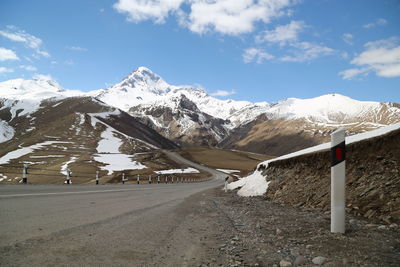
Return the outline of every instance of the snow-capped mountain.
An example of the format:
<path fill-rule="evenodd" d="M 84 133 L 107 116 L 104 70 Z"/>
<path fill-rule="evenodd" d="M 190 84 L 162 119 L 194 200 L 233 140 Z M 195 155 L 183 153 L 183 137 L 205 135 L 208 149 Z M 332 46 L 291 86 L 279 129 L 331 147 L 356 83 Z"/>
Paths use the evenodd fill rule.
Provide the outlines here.
<path fill-rule="evenodd" d="M 28 80 L 19 79 L 0 82 L 0 142 L 5 142 L 16 136 L 19 132 L 14 126 L 14 120 L 25 117 L 29 119 L 30 114 L 37 112 L 45 103 L 74 97 L 78 99 L 89 97 L 93 101 L 108 108 L 117 108 L 128 113 L 166 138 L 182 145 L 206 145 L 245 150 L 273 155 L 287 153 L 326 141 L 332 131 L 339 127 L 344 127 L 352 134 L 371 130 L 400 121 L 400 106 L 396 104 L 355 100 L 339 94 L 331 94 L 309 99 L 290 98 L 270 105 L 266 102 L 252 103 L 247 101 L 221 100 L 211 96 L 204 90 L 198 87 L 185 85 L 181 86 L 171 85 L 147 68 L 139 67 L 120 82 L 109 88 L 86 93 L 79 91 L 65 90 L 56 82 L 44 77 Z"/>
<path fill-rule="evenodd" d="M 266 102 L 254 103 L 246 101 L 222 100 L 213 97 L 206 93 L 204 89 L 192 86 L 185 85 L 181 86 L 170 85 L 159 76 L 145 67 L 139 67 L 120 82 L 110 88 L 98 90 L 91 93 L 95 97 L 110 105 L 114 106 L 126 111 L 133 107 L 140 105 L 166 105 L 172 108 L 175 99 L 183 95 L 194 103 L 195 103 L 201 112 L 208 114 L 214 117 L 226 120 L 235 113 L 241 110 L 255 106 L 264 107 L 270 106 Z M 243 123 L 246 119 L 251 120 L 256 113 L 251 112 L 247 118 L 243 117 L 237 123 Z"/>
<path fill-rule="evenodd" d="M 354 134 L 376 129 L 391 124 L 400 122 L 400 106 L 397 104 L 355 100 L 345 96 L 337 94 L 330 94 L 310 99 L 302 99 L 290 98 L 280 102 L 271 105 L 264 113 L 254 120 L 246 124 L 243 124 L 231 131 L 229 135 L 220 144 L 220 146 L 274 155 L 280 155 L 292 152 L 328 141 L 330 137 L 330 133 L 340 127 L 346 129 L 348 135 Z"/>
<path fill-rule="evenodd" d="M 9 109 L 11 114 L 11 120 L 17 116 L 17 111 L 19 116 L 23 116 L 36 111 L 40 106 L 41 102 L 46 99 L 60 99 L 75 96 L 84 95 L 84 92 L 73 90 L 65 90 L 55 81 L 45 76 L 37 76 L 32 80 L 16 79 L 3 82 L 0 83 L 0 109 Z"/>
<path fill-rule="evenodd" d="M 266 102 L 256 103 L 245 101 L 221 100 L 213 97 L 208 94 L 201 88 L 185 85 L 181 86 L 170 85 L 159 76 L 147 68 L 143 67 L 139 67 L 120 82 L 110 88 L 92 92 L 91 95 L 108 104 L 119 108 L 130 113 L 168 138 L 182 144 L 207 145 L 215 145 L 226 136 L 229 130 L 234 128 L 238 125 L 250 121 L 263 112 L 269 106 Z"/>

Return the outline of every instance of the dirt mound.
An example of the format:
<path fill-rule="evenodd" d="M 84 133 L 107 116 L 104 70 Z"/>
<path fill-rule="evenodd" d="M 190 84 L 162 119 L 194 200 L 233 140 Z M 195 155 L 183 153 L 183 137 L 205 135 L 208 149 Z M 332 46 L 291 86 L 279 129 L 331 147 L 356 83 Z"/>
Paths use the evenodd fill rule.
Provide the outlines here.
<path fill-rule="evenodd" d="M 389 223 L 400 223 L 400 129 L 383 136 L 370 139 L 348 145 L 346 155 L 346 177 L 347 181 L 346 194 L 347 211 L 355 215 L 379 219 Z M 298 207 L 304 207 L 319 208 L 323 210 L 330 210 L 330 151 L 324 151 L 270 163 L 268 168 L 263 172 L 270 184 L 266 196 L 276 202 L 288 204 Z"/>

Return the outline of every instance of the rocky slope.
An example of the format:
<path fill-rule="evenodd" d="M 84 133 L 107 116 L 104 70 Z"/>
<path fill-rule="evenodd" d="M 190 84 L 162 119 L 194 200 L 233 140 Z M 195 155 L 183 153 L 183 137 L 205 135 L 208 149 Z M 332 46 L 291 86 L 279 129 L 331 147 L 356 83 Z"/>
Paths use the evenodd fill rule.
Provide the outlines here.
<path fill-rule="evenodd" d="M 400 140 L 400 130 L 396 130 L 387 134 L 347 145 L 346 159 L 346 176 L 347 182 L 346 193 L 347 211 L 355 215 L 382 220 L 389 224 L 400 222 Z M 270 162 L 267 169 L 263 173 L 271 183 L 268 185 L 267 197 L 275 202 L 289 204 L 296 207 L 318 208 L 326 211 L 330 209 L 330 151 L 326 150 L 320 152 L 303 155 L 285 160 Z"/>

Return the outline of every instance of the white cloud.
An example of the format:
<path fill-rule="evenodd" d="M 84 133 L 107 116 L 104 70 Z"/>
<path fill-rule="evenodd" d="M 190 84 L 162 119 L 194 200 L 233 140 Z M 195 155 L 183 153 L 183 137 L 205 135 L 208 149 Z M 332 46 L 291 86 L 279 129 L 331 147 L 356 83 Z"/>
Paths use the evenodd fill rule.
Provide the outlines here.
<path fill-rule="evenodd" d="M 342 40 L 346 43 L 350 45 L 354 44 L 353 43 L 353 35 L 349 33 L 344 33 L 342 36 Z"/>
<path fill-rule="evenodd" d="M 67 49 L 75 51 L 80 51 L 85 52 L 89 50 L 87 49 L 82 47 L 76 46 L 66 46 Z"/>
<path fill-rule="evenodd" d="M 373 28 L 378 26 L 382 26 L 387 24 L 387 20 L 382 18 L 379 18 L 374 21 L 370 23 L 366 24 L 363 25 L 364 28 L 368 29 Z"/>
<path fill-rule="evenodd" d="M 242 55 L 244 63 L 256 62 L 257 64 L 261 64 L 264 60 L 273 59 L 274 57 L 274 56 L 266 52 L 261 49 L 255 48 L 247 48 L 249 49 L 245 49 L 243 55 Z"/>
<path fill-rule="evenodd" d="M 208 32 L 213 31 L 229 35 L 236 35 L 253 32 L 255 22 L 269 23 L 272 18 L 287 15 L 286 8 L 290 6 L 297 1 L 291 0 L 119 0 L 114 4 L 114 8 L 119 12 L 127 15 L 127 20 L 135 23 L 146 20 L 151 20 L 157 23 L 164 23 L 169 15 L 175 15 L 180 25 L 184 26 L 196 33 L 202 34 Z M 183 10 L 182 6 L 186 7 Z"/>
<path fill-rule="evenodd" d="M 305 23 L 302 21 L 291 21 L 289 24 L 285 25 L 278 26 L 273 30 L 269 31 L 265 31 L 260 35 L 256 37 L 256 41 L 259 42 L 266 42 L 279 43 L 280 45 L 284 45 L 288 43 L 289 42 L 297 41 L 299 33 L 306 27 Z"/>
<path fill-rule="evenodd" d="M 291 0 L 261 0 L 257 1 L 249 0 L 222 0 L 216 1 L 198 0 L 194 0 L 191 5 L 191 12 L 188 18 L 188 26 L 191 31 L 198 33 L 204 33 L 213 30 L 220 33 L 231 35 L 237 35 L 254 31 L 254 24 L 257 22 L 269 23 L 272 18 L 281 16 L 284 14 L 283 9 L 287 7 L 291 4 Z"/>
<path fill-rule="evenodd" d="M 355 68 L 351 68 L 353 69 L 348 69 L 340 72 L 339 74 L 342 78 L 347 80 L 352 79 L 357 76 L 366 76 L 369 70 L 368 68 L 359 68 L 361 69 Z"/>
<path fill-rule="evenodd" d="M 334 50 L 328 47 L 311 43 L 307 42 L 296 42 L 292 44 L 291 43 L 292 49 L 290 52 L 292 54 L 290 55 L 285 56 L 280 59 L 281 61 L 290 62 L 304 62 L 312 60 L 322 56 L 325 56 L 330 55 L 334 53 Z"/>
<path fill-rule="evenodd" d="M 19 67 L 22 69 L 24 69 L 28 71 L 35 71 L 38 69 L 34 66 L 30 65 L 20 65 Z"/>
<path fill-rule="evenodd" d="M 179 9 L 181 5 L 186 0 L 118 0 L 113 6 L 118 12 L 127 15 L 127 20 L 131 22 L 138 22 L 146 20 L 152 20 L 158 23 L 164 23 L 169 14 Z"/>
<path fill-rule="evenodd" d="M 377 76 L 389 78 L 392 77 L 400 77 L 400 38 L 393 37 L 388 39 L 371 42 L 366 43 L 364 46 L 366 49 L 354 58 L 350 63 L 360 67 L 344 70 L 338 74 L 344 79 L 352 79 L 358 76 L 363 75 L 365 76 L 372 72 L 374 72 Z"/>
<path fill-rule="evenodd" d="M 0 48 L 0 61 L 13 60 L 19 60 L 19 59 L 15 52 L 11 50 L 1 47 Z"/>
<path fill-rule="evenodd" d="M 232 89 L 231 91 L 219 90 L 217 90 L 217 91 L 210 94 L 212 96 L 218 96 L 223 97 L 231 95 L 236 94 L 236 91 Z"/>
<path fill-rule="evenodd" d="M 4 67 L 0 67 L 0 73 L 9 73 L 14 72 L 14 70 L 9 68 Z"/>
<path fill-rule="evenodd" d="M 32 49 L 36 52 L 37 55 L 40 55 L 44 57 L 50 57 L 50 54 L 46 51 L 41 48 L 43 43 L 41 39 L 34 36 L 22 30 L 20 30 L 14 26 L 9 26 L 7 27 L 9 31 L 0 31 L 0 35 L 4 37 L 16 42 L 21 42 L 25 44 L 28 47 Z"/>

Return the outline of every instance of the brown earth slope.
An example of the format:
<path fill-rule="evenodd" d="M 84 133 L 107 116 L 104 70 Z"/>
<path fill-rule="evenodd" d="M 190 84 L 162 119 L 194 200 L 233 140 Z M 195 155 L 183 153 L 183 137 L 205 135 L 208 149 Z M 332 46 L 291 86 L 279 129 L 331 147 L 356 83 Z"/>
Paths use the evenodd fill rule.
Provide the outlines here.
<path fill-rule="evenodd" d="M 375 218 L 388 222 L 386 223 L 400 222 L 400 129 L 386 135 L 351 144 L 347 146 L 346 174 L 347 180 L 346 195 L 347 211 L 353 214 L 371 218 Z M 322 151 L 285 160 L 270 163 L 268 167 L 263 173 L 271 181 L 266 196 L 276 202 L 288 204 L 299 207 L 308 207 L 330 210 L 330 151 Z"/>

